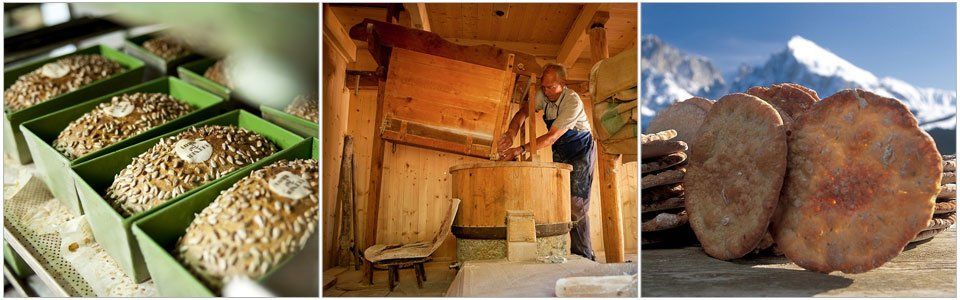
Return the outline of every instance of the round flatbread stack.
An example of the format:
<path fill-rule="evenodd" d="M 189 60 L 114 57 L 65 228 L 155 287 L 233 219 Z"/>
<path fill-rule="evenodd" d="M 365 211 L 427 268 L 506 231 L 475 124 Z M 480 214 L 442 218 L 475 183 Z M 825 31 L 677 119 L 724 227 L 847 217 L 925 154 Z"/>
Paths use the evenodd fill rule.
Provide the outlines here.
<path fill-rule="evenodd" d="M 942 172 L 941 158 L 931 137 L 920 129 L 916 119 L 900 101 L 861 90 L 844 90 L 820 101 L 796 120 L 789 138 L 789 165 L 780 201 L 772 226 L 775 243 L 789 259 L 805 269 L 826 273 L 838 270 L 847 273 L 861 273 L 878 267 L 900 253 L 906 244 L 930 223 L 934 208 L 934 200 L 939 191 Z"/>
<path fill-rule="evenodd" d="M 684 182 L 686 190 L 685 204 L 692 229 L 708 255 L 723 260 L 740 258 L 758 247 L 767 231 L 778 200 L 786 167 L 787 142 L 782 119 L 774 107 L 755 96 L 737 93 L 725 96 L 715 103 L 700 128 L 692 150 Z"/>
<path fill-rule="evenodd" d="M 659 247 L 670 246 L 683 246 L 688 245 L 696 240 L 690 238 L 687 213 L 684 208 L 684 197 L 683 179 L 686 172 L 685 166 L 687 158 L 687 143 L 676 140 L 677 134 L 676 130 L 667 130 L 641 136 L 641 199 L 642 213 L 641 218 L 642 245 Z"/>
<path fill-rule="evenodd" d="M 675 141 L 681 141 L 692 147 L 699 128 L 705 117 L 715 102 L 699 97 L 694 97 L 686 100 L 677 102 L 658 112 L 646 128 L 647 133 L 655 133 L 670 130 L 676 131 L 676 136 Z M 688 155 L 690 151 L 685 151 Z"/>
<path fill-rule="evenodd" d="M 911 240 L 911 243 L 923 241 L 931 239 L 939 233 L 944 231 L 956 222 L 956 155 L 943 155 L 942 160 L 943 174 L 941 178 L 941 191 L 936 198 L 934 208 L 934 212 L 926 227 Z"/>

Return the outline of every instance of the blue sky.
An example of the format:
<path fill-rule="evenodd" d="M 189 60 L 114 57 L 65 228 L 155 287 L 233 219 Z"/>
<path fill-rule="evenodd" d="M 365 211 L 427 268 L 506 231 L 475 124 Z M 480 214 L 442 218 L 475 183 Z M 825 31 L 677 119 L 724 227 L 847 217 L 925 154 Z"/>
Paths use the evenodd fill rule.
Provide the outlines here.
<path fill-rule="evenodd" d="M 932 87 L 956 91 L 956 3 L 929 3 L 911 4 L 889 3 L 860 4 L 822 3 L 783 3 L 779 4 L 753 3 L 644 3 L 641 8 L 641 35 L 653 34 L 684 52 L 705 56 L 725 73 L 733 71 L 742 63 L 761 65 L 771 54 L 784 50 L 787 42 L 793 35 L 803 36 L 856 65 L 881 77 L 888 76 L 900 79 L 919 87 Z"/>

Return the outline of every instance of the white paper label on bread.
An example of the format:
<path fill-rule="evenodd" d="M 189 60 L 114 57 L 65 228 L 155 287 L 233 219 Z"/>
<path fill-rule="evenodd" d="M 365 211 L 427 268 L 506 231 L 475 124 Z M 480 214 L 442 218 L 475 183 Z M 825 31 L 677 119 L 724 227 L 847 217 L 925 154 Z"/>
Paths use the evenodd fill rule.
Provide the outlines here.
<path fill-rule="evenodd" d="M 130 102 L 126 101 L 120 101 L 107 109 L 107 113 L 113 117 L 118 118 L 124 117 L 128 115 L 133 112 L 134 108 Z"/>
<path fill-rule="evenodd" d="M 70 71 L 69 67 L 54 62 L 52 63 L 48 63 L 42 66 L 41 71 L 41 75 L 42 75 L 48 78 L 55 79 L 63 77 L 67 75 Z"/>
<path fill-rule="evenodd" d="M 202 139 L 183 139 L 176 142 L 174 146 L 174 150 L 178 157 L 189 163 L 200 163 L 206 161 L 211 157 L 213 148 L 210 144 Z"/>
<path fill-rule="evenodd" d="M 310 194 L 309 183 L 301 177 L 288 171 L 282 171 L 271 178 L 268 183 L 271 191 L 283 197 L 298 200 Z"/>

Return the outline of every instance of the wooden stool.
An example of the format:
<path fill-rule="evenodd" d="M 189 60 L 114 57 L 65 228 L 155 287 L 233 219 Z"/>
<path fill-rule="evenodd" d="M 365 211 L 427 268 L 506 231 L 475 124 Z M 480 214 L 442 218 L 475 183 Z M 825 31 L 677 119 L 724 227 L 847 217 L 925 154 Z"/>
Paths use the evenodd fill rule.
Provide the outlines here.
<path fill-rule="evenodd" d="M 399 279 L 399 269 L 409 267 L 413 267 L 415 271 L 418 288 L 422 289 L 423 283 L 426 279 L 425 271 L 423 263 L 429 261 L 429 257 L 424 258 L 404 259 L 396 259 L 381 261 L 372 264 L 375 271 L 378 268 L 388 270 L 388 278 L 389 290 L 393 291 Z M 373 285 L 373 271 L 370 271 L 368 277 L 369 284 Z"/>

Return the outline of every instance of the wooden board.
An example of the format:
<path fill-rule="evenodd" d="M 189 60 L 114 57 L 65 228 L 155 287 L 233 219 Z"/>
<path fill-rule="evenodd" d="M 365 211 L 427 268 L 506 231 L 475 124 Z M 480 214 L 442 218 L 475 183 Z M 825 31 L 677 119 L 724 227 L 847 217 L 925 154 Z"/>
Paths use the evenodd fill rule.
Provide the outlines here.
<path fill-rule="evenodd" d="M 343 137 L 347 130 L 348 120 L 349 89 L 345 88 L 346 74 L 346 58 L 331 50 L 330 45 L 324 44 L 324 51 L 324 67 L 323 71 L 324 89 L 322 102 L 323 106 L 323 121 L 324 119 L 322 146 L 324 163 L 322 177 L 323 230 L 332 234 L 323 234 L 323 248 L 326 253 L 330 253 L 335 244 L 337 236 L 333 234 L 335 219 L 335 207 L 342 149 L 343 145 Z M 332 256 L 325 256 L 322 264 L 326 267 L 330 266 Z"/>
<path fill-rule="evenodd" d="M 823 274 L 805 270 L 781 257 L 754 259 L 739 259 L 727 262 L 707 257 L 699 246 L 680 249 L 643 250 L 641 280 L 643 284 L 641 295 L 645 297 L 696 297 L 701 296 L 724 297 L 806 297 L 813 296 L 846 297 L 956 297 L 956 227 L 935 236 L 930 242 L 917 245 L 908 245 L 905 251 L 879 268 L 860 274 L 845 274 L 838 272 Z"/>

